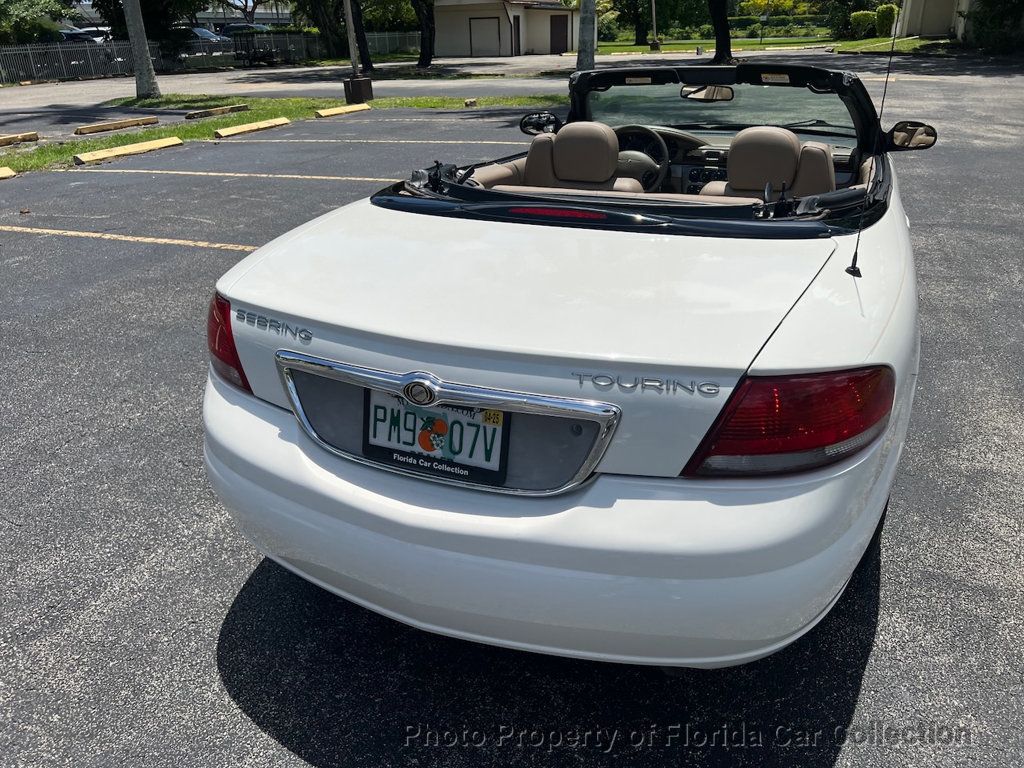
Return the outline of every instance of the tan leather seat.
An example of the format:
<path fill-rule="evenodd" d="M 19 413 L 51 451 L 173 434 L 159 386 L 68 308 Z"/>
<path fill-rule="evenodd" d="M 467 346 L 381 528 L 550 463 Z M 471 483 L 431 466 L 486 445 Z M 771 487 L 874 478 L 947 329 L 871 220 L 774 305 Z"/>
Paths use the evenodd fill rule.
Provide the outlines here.
<path fill-rule="evenodd" d="M 835 174 L 830 147 L 819 142 L 807 142 L 802 144 L 794 133 L 786 129 L 769 126 L 758 126 L 741 130 L 731 142 L 727 164 L 728 182 L 709 182 L 701 190 L 701 195 L 720 195 L 763 198 L 766 185 L 771 184 L 771 198 L 776 200 L 784 184 L 791 195 L 797 197 L 835 191 Z"/>
<path fill-rule="evenodd" d="M 617 136 L 609 126 L 595 122 L 573 122 L 562 127 L 557 134 L 539 134 L 532 141 L 526 160 L 521 185 L 536 187 L 554 187 L 590 190 L 616 190 L 630 192 L 643 192 L 643 186 L 635 179 L 616 176 L 619 148 Z"/>

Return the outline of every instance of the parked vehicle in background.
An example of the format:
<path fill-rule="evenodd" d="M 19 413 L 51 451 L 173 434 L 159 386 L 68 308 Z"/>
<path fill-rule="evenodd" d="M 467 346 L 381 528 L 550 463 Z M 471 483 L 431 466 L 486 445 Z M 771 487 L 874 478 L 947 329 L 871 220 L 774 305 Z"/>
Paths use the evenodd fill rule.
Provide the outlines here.
<path fill-rule="evenodd" d="M 90 26 L 86 27 L 79 27 L 77 30 L 88 35 L 97 43 L 102 44 L 110 41 L 112 38 L 109 27 L 99 26 Z"/>
<path fill-rule="evenodd" d="M 63 42 L 73 42 L 97 44 L 105 41 L 102 39 L 97 39 L 94 35 L 89 32 L 75 28 L 60 29 L 60 34 Z"/>
<path fill-rule="evenodd" d="M 206 42 L 228 43 L 232 42 L 231 38 L 224 35 L 219 35 L 204 27 L 191 27 L 185 28 L 192 33 L 195 39 Z"/>

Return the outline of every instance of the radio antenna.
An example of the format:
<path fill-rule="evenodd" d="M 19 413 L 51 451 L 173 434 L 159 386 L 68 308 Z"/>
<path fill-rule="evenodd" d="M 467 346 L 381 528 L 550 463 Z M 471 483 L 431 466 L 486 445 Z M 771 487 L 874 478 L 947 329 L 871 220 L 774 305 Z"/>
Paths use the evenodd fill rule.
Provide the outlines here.
<path fill-rule="evenodd" d="M 864 202 L 859 221 L 854 250 L 851 263 L 844 271 L 856 279 L 862 277 L 862 273 L 858 265 L 859 245 L 870 194 L 871 180 L 866 183 Z M 898 22 L 902 9 L 898 8 L 896 17 L 893 24 L 891 44 L 889 53 L 886 73 L 878 115 L 879 131 L 881 130 L 881 119 L 884 111 L 894 52 L 897 35 Z"/>

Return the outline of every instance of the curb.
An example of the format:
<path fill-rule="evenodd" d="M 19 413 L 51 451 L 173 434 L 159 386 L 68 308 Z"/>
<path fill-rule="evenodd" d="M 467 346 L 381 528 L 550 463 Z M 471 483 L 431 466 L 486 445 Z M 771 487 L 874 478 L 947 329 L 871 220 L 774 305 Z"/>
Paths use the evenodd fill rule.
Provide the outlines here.
<path fill-rule="evenodd" d="M 348 114 L 368 110 L 372 108 L 367 104 L 355 104 L 345 106 L 315 110 L 315 118 L 324 118 L 328 117 Z"/>
<path fill-rule="evenodd" d="M 85 135 L 102 132 L 117 130 L 125 128 L 157 124 L 160 120 L 156 117 L 145 117 L 141 118 L 135 118 L 112 121 L 81 126 L 75 129 L 74 135 Z"/>
<path fill-rule="evenodd" d="M 39 140 L 39 136 L 37 132 L 26 132 L 24 133 L 6 135 L 0 135 L 0 146 L 6 146 L 26 142 L 35 142 Z"/>
<path fill-rule="evenodd" d="M 3 180 L 13 178 L 18 174 L 8 167 L 0 167 L 0 180 Z"/>
<path fill-rule="evenodd" d="M 184 115 L 185 119 L 190 120 L 250 110 L 248 104 L 238 104 L 193 111 Z"/>
<path fill-rule="evenodd" d="M 182 140 L 177 137 L 169 137 L 160 139 L 125 145 L 113 148 L 82 153 L 74 156 L 75 165 L 80 165 L 125 156 L 144 153 L 164 148 L 182 145 Z"/>
<path fill-rule="evenodd" d="M 288 118 L 280 117 L 257 122 L 228 127 L 216 130 L 214 133 L 215 138 L 221 139 L 237 135 L 258 131 L 289 124 L 291 122 Z"/>

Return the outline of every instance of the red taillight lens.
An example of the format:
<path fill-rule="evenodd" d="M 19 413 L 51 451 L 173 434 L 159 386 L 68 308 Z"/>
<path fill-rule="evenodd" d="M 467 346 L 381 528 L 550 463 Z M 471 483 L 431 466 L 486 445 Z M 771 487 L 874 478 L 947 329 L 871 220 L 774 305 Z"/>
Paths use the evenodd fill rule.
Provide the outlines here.
<path fill-rule="evenodd" d="M 233 338 L 230 320 L 231 310 L 229 301 L 219 294 L 215 293 L 209 305 L 207 329 L 208 347 L 212 365 L 215 371 L 231 383 L 251 393 L 252 391 L 241 364 Z"/>
<path fill-rule="evenodd" d="M 683 472 L 687 476 L 734 476 L 771 474 L 805 470 L 839 461 L 866 446 L 885 429 L 893 403 L 895 380 L 892 368 L 880 366 L 846 371 L 788 376 L 750 377 L 743 379 Z"/>

